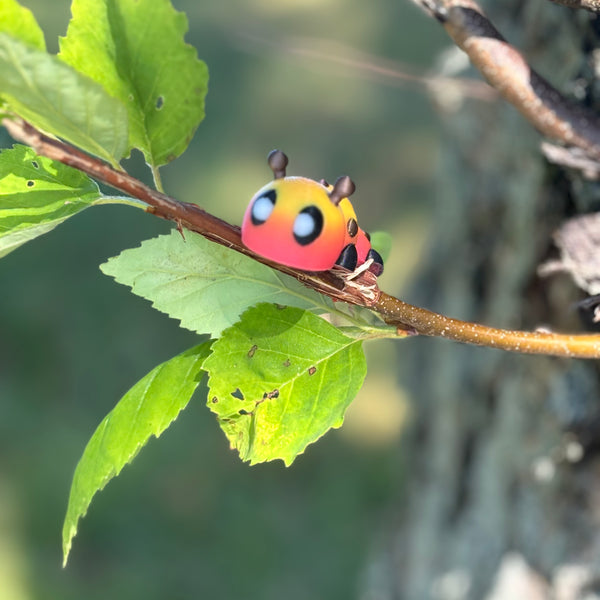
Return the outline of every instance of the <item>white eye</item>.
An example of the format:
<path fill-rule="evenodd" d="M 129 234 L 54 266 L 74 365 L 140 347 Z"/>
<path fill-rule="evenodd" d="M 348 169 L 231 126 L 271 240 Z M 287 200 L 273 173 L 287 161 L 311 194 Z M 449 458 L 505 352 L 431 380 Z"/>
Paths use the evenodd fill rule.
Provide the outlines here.
<path fill-rule="evenodd" d="M 294 221 L 293 232 L 295 236 L 303 238 L 308 236 L 314 231 L 315 227 L 315 221 L 312 215 L 305 213 L 300 213 Z"/>
<path fill-rule="evenodd" d="M 323 215 L 319 209 L 315 206 L 309 206 L 300 212 L 294 221 L 293 230 L 294 237 L 299 244 L 303 246 L 307 245 L 316 239 L 320 235 L 323 228 Z"/>
<path fill-rule="evenodd" d="M 275 205 L 275 191 L 272 190 L 267 192 L 255 200 L 252 206 L 251 213 L 251 217 L 253 225 L 259 225 L 265 222 L 270 217 Z"/>

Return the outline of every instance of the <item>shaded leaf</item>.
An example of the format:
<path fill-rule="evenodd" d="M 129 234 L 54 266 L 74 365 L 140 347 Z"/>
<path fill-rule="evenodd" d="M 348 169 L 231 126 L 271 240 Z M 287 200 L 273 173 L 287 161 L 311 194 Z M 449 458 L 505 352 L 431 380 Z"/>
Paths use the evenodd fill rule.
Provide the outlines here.
<path fill-rule="evenodd" d="M 182 326 L 198 333 L 208 333 L 213 337 L 218 337 L 222 330 L 236 322 L 243 311 L 256 303 L 266 301 L 324 311 L 331 309 L 332 303 L 322 296 L 303 286 L 294 279 L 279 273 L 235 251 L 211 242 L 192 232 L 185 232 L 185 242 L 176 230 L 169 235 L 162 236 L 143 242 L 139 248 L 127 250 L 103 264 L 101 270 L 123 284 L 130 286 L 135 294 L 151 300 L 155 308 L 181 321 Z"/>
<path fill-rule="evenodd" d="M 384 231 L 375 231 L 370 234 L 371 240 L 371 245 L 382 257 L 385 263 L 388 259 L 391 253 L 392 243 L 392 236 L 388 232 Z"/>
<path fill-rule="evenodd" d="M 204 115 L 204 101 L 207 90 L 208 72 L 205 63 L 197 59 L 196 49 L 184 42 L 184 35 L 188 28 L 186 15 L 175 11 L 168 0 L 121 0 L 117 3 L 110 0 L 73 0 L 71 8 L 73 17 L 69 24 L 67 34 L 60 42 L 60 57 L 78 70 L 100 83 L 127 106 L 130 126 L 129 146 L 141 149 L 148 163 L 155 166 L 168 162 L 183 152 Z"/>
<path fill-rule="evenodd" d="M 129 390 L 110 413 L 104 418 L 90 440 L 75 470 L 63 530 L 63 546 L 64 564 L 67 561 L 73 538 L 76 534 L 79 519 L 84 516 L 94 495 L 99 491 L 129 463 L 152 436 L 159 437 L 187 405 L 200 381 L 202 362 L 209 352 L 210 342 L 205 342 L 156 367 Z"/>
<path fill-rule="evenodd" d="M 281 459 L 288 465 L 309 445 L 330 429 L 341 426 L 345 411 L 359 390 L 366 374 L 366 364 L 360 341 L 345 335 L 321 318 L 301 309 L 261 304 L 246 311 L 239 322 L 224 332 L 202 367 L 209 373 L 208 407 L 218 415 L 219 421 L 232 447 L 238 450 L 242 459 L 253 463 Z"/>
<path fill-rule="evenodd" d="M 84 150 L 114 163 L 123 157 L 128 141 L 127 110 L 121 102 L 107 93 L 102 86 L 81 74 L 57 58 L 30 46 L 4 33 L 0 33 L 0 93 L 12 111 L 35 126 L 66 140 Z"/>
<path fill-rule="evenodd" d="M 36 155 L 33 149 L 16 144 L 12 149 L 3 150 L 0 154 L 0 257 L 4 256 L 21 245 L 51 230 L 68 218 L 88 207 L 101 196 L 97 184 L 81 172 L 57 162 Z"/>
<path fill-rule="evenodd" d="M 45 42 L 43 33 L 36 20 L 30 10 L 22 6 L 15 0 L 0 0 L 0 32 L 7 33 L 20 40 L 40 50 L 45 50 Z"/>

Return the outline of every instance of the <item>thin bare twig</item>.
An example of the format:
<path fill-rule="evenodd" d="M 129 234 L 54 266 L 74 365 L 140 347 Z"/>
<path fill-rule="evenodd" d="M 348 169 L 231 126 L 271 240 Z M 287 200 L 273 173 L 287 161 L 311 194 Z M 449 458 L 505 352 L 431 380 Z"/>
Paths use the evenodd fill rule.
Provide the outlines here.
<path fill-rule="evenodd" d="M 332 272 L 309 273 L 274 263 L 254 254 L 241 243 L 239 228 L 231 225 L 206 212 L 196 205 L 178 201 L 152 189 L 123 171 L 117 171 L 109 165 L 41 132 L 19 119 L 4 119 L 3 124 L 14 138 L 29 145 L 39 154 L 76 168 L 92 177 L 148 204 L 148 212 L 165 219 L 173 221 L 179 228 L 183 227 L 201 234 L 213 241 L 243 253 L 297 279 L 307 286 L 334 299 L 369 308 L 381 314 L 386 322 L 397 327 L 399 335 L 404 336 L 408 333 L 442 337 L 462 342 L 522 353 L 552 355 L 566 357 L 589 358 L 600 358 L 600 335 L 565 335 L 550 333 L 516 331 L 491 328 L 486 326 L 457 320 L 408 304 L 377 289 L 374 297 L 362 294 L 359 289 L 344 287 L 344 282 Z"/>
<path fill-rule="evenodd" d="M 460 96 L 472 98 L 482 101 L 492 101 L 498 98 L 498 92 L 484 82 L 474 78 L 452 77 L 439 74 L 423 75 L 412 72 L 409 66 L 358 51 L 353 48 L 327 40 L 299 37 L 282 40 L 269 36 L 254 35 L 244 31 L 237 33 L 236 39 L 251 51 L 262 50 L 272 53 L 274 49 L 277 56 L 288 55 L 320 63 L 329 63 L 351 69 L 372 80 L 390 85 L 410 85 L 424 88 L 431 93 L 449 87 L 460 92 Z"/>

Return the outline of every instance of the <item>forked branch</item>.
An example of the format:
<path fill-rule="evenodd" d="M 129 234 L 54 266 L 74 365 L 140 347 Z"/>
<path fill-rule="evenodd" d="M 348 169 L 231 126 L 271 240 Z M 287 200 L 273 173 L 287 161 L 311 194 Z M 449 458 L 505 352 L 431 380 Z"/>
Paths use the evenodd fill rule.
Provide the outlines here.
<path fill-rule="evenodd" d="M 39 131 L 20 119 L 4 119 L 3 124 L 14 138 L 30 146 L 39 154 L 73 167 L 102 182 L 128 195 L 148 204 L 147 212 L 176 223 L 177 227 L 194 231 L 217 243 L 232 248 L 295 278 L 308 287 L 337 300 L 368 308 L 381 314 L 387 323 L 396 327 L 400 337 L 408 333 L 448 338 L 452 340 L 515 352 L 584 358 L 600 358 L 600 335 L 565 335 L 550 333 L 503 330 L 453 319 L 406 303 L 377 289 L 375 296 L 362 294 L 360 288 L 344 286 L 344 281 L 333 272 L 309 273 L 274 263 L 254 254 L 242 244 L 238 227 L 229 224 L 203 210 L 194 204 L 177 201 L 151 188 L 124 172 L 115 170 L 109 165 Z M 362 276 L 370 277 L 368 272 Z"/>

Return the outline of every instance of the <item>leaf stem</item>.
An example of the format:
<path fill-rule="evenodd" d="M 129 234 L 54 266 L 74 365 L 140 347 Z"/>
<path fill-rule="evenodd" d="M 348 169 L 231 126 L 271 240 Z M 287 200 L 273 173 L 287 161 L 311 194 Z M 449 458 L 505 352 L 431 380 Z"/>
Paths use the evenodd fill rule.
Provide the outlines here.
<path fill-rule="evenodd" d="M 574 335 L 497 329 L 444 316 L 406 303 L 379 290 L 368 272 L 357 279 L 351 287 L 334 272 L 310 273 L 277 264 L 254 254 L 242 244 L 239 227 L 230 224 L 208 213 L 196 205 L 178 201 L 149 187 L 127 174 L 58 140 L 48 137 L 24 121 L 5 118 L 2 122 L 14 138 L 31 146 L 37 153 L 75 168 L 145 203 L 147 212 L 176 223 L 178 229 L 186 228 L 201 234 L 210 240 L 238 251 L 295 278 L 305 285 L 333 299 L 373 310 L 381 315 L 387 324 L 396 327 L 398 338 L 416 334 L 448 338 L 456 341 L 521 353 L 550 355 L 574 358 L 600 358 L 600 335 Z"/>
<path fill-rule="evenodd" d="M 163 192 L 164 192 L 164 190 L 160 173 L 159 168 L 158 166 L 152 165 L 151 168 L 152 173 L 155 186 L 158 191 Z"/>

